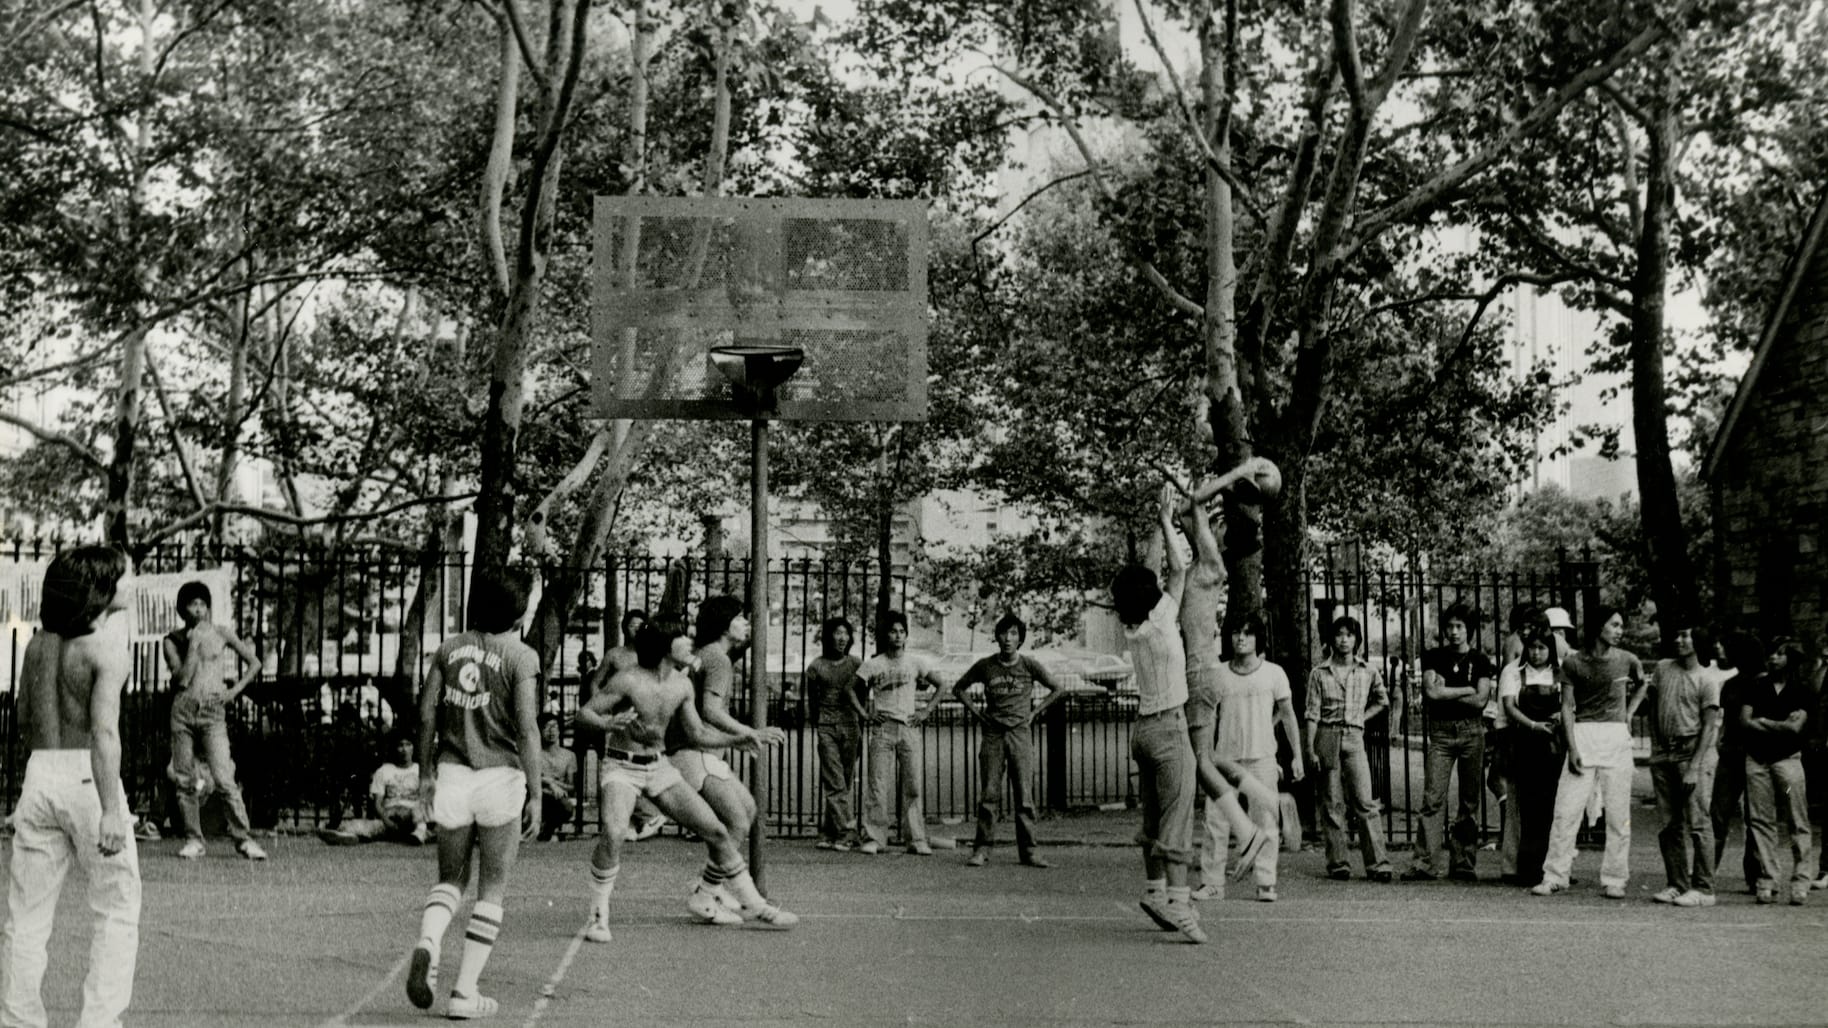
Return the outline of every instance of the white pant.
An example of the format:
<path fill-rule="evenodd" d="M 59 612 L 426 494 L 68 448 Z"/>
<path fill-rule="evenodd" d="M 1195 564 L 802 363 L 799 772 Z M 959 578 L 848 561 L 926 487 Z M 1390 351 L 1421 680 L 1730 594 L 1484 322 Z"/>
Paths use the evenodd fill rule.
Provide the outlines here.
<path fill-rule="evenodd" d="M 1606 839 L 1599 880 L 1603 886 L 1626 886 L 1629 872 L 1631 790 L 1633 769 L 1629 731 L 1624 723 L 1604 722 L 1598 723 L 1577 723 L 1574 727 L 1583 765 L 1582 773 L 1574 776 L 1564 763 L 1558 785 L 1546 859 L 1543 866 L 1543 881 L 1563 886 L 1569 883 L 1579 827 L 1596 786 L 1603 799 Z"/>
<path fill-rule="evenodd" d="M 29 755 L 21 797 L 12 819 L 15 829 L 11 850 L 8 899 L 9 919 L 0 937 L 5 982 L 0 997 L 0 1027 L 41 1028 L 48 1022 L 41 991 L 54 915 L 65 876 L 74 860 L 88 877 L 88 897 L 94 920 L 79 1028 L 117 1028 L 130 1002 L 137 953 L 141 887 L 135 841 L 129 832 L 124 850 L 106 858 L 98 851 L 101 807 L 87 750 L 40 750 Z"/>
<path fill-rule="evenodd" d="M 1273 756 L 1236 761 L 1267 793 L 1272 802 L 1250 802 L 1248 814 L 1259 830 L 1269 833 L 1267 842 L 1260 851 L 1253 866 L 1253 876 L 1257 886 L 1274 887 L 1277 883 L 1279 852 L 1279 823 L 1280 807 L 1277 797 L 1278 764 Z M 1225 881 L 1232 825 L 1216 802 L 1208 798 L 1204 806 L 1203 823 L 1194 827 L 1203 831 L 1200 863 L 1203 883 L 1219 885 Z M 1247 797 L 1241 791 L 1240 801 Z"/>

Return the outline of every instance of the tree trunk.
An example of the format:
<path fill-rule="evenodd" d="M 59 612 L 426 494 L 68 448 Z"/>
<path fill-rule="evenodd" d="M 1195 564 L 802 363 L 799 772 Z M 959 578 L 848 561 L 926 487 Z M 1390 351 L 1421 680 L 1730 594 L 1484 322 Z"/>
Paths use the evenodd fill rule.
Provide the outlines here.
<path fill-rule="evenodd" d="M 134 477 L 133 471 L 140 415 L 140 394 L 143 374 L 146 330 L 142 328 L 128 334 L 123 350 L 117 399 L 112 456 L 108 470 L 105 509 L 105 534 L 110 543 L 125 550 L 130 548 L 131 534 L 129 515 Z"/>
<path fill-rule="evenodd" d="M 1305 466 L 1301 461 L 1289 461 L 1283 472 L 1283 490 L 1279 501 L 1269 506 L 1264 524 L 1266 540 L 1265 577 L 1272 586 L 1268 591 L 1267 610 L 1272 659 L 1283 666 L 1296 695 L 1296 711 L 1300 711 L 1308 671 L 1305 642 L 1310 616 L 1309 598 L 1305 585 L 1308 554 Z M 1298 747 L 1301 740 L 1289 740 Z"/>
<path fill-rule="evenodd" d="M 1695 583 L 1670 455 L 1667 394 L 1663 356 L 1670 213 L 1673 202 L 1674 118 L 1667 102 L 1661 102 L 1647 120 L 1647 164 L 1643 214 L 1636 249 L 1636 267 L 1632 278 L 1629 353 L 1642 529 L 1646 542 L 1651 595 L 1657 607 L 1659 627 L 1666 645 L 1680 627 L 1693 625 L 1696 617 Z"/>

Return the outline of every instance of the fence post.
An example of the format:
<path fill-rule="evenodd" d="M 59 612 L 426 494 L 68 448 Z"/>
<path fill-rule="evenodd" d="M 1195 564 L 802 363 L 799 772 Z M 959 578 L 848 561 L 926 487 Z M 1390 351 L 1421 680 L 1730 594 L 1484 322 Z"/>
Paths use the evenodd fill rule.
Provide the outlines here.
<path fill-rule="evenodd" d="M 1044 715 L 1046 757 L 1044 770 L 1045 782 L 1045 804 L 1050 810 L 1065 811 L 1069 803 L 1067 744 L 1068 736 L 1066 702 L 1052 704 Z"/>

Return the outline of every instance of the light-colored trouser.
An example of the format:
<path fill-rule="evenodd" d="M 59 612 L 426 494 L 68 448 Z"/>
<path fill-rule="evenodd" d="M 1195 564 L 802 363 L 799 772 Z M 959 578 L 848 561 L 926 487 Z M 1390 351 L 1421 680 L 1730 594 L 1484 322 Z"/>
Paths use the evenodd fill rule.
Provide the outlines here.
<path fill-rule="evenodd" d="M 1791 879 L 1794 886 L 1802 887 L 1814 877 L 1815 866 L 1803 768 L 1800 757 L 1795 755 L 1767 764 L 1762 764 L 1748 756 L 1745 763 L 1748 817 L 1761 868 L 1759 888 L 1773 888 L 1780 867 L 1780 829 L 1788 831 L 1793 865 Z"/>
<path fill-rule="evenodd" d="M 1176 707 L 1150 714 L 1139 715 L 1132 726 L 1130 739 L 1131 757 L 1137 768 L 1139 799 L 1144 822 L 1134 839 L 1144 850 L 1146 860 L 1185 866 L 1190 857 L 1194 800 L 1198 790 L 1195 760 L 1183 708 Z"/>
<path fill-rule="evenodd" d="M 1708 894 L 1714 893 L 1714 848 L 1712 824 L 1708 809 L 1712 793 L 1713 769 L 1698 770 L 1695 785 L 1687 785 L 1683 779 L 1695 758 L 1691 739 L 1686 759 L 1659 760 L 1654 757 L 1650 769 L 1657 806 L 1663 825 L 1659 833 L 1659 846 L 1666 873 L 1666 885 L 1681 892 L 1693 890 Z"/>
<path fill-rule="evenodd" d="M 1316 728 L 1315 745 L 1319 773 L 1322 781 L 1322 817 L 1328 870 L 1347 867 L 1349 850 L 1346 815 L 1348 800 L 1360 823 L 1360 842 L 1366 872 L 1390 870 L 1379 803 L 1375 796 L 1364 743 L 1362 728 L 1321 724 Z"/>
<path fill-rule="evenodd" d="M 923 763 L 920 745 L 920 729 L 893 721 L 886 721 L 869 729 L 867 747 L 869 766 L 863 823 L 866 839 L 884 847 L 889 842 L 889 824 L 893 812 L 891 791 L 898 789 L 901 802 L 906 840 L 909 845 L 924 844 L 927 840 L 921 793 Z"/>
<path fill-rule="evenodd" d="M 823 802 L 819 830 L 822 839 L 835 842 L 847 839 L 854 835 L 857 827 L 854 810 L 855 783 L 862 732 L 856 724 L 820 724 L 816 731 L 819 777 Z"/>
<path fill-rule="evenodd" d="M 135 840 L 129 831 L 123 851 L 104 857 L 98 848 L 102 809 L 87 750 L 34 751 L 28 760 L 22 794 L 12 819 L 14 826 L 9 873 L 8 922 L 0 937 L 4 984 L 0 989 L 0 1024 L 12 1028 L 42 1028 L 48 1021 L 41 991 L 55 912 L 65 876 L 74 862 L 87 875 L 89 905 L 93 914 L 89 961 L 78 1028 L 117 1028 L 130 1002 L 137 954 L 141 888 Z"/>
<path fill-rule="evenodd" d="M 1631 789 L 1633 771 L 1628 730 L 1624 723 L 1576 723 L 1577 739 L 1583 759 L 1601 749 L 1609 750 L 1604 767 L 1584 766 L 1581 774 L 1572 774 L 1565 761 L 1559 778 L 1547 855 L 1543 867 L 1543 881 L 1565 887 L 1570 879 L 1578 831 L 1592 794 L 1597 787 L 1603 799 L 1606 838 L 1600 871 L 1601 886 L 1626 886 L 1629 875 Z M 1598 731 L 1603 730 L 1608 738 L 1602 739 Z M 1622 742 L 1609 738 L 1615 734 Z"/>
<path fill-rule="evenodd" d="M 1248 805 L 1248 814 L 1260 831 L 1268 832 L 1267 842 L 1259 851 L 1253 869 L 1255 884 L 1270 888 L 1277 884 L 1277 869 L 1280 850 L 1279 803 L 1252 800 Z M 1228 819 L 1212 804 L 1207 804 L 1207 843 L 1200 856 L 1202 883 L 1223 883 L 1226 870 L 1231 829 Z M 1274 756 L 1235 761 L 1238 765 L 1274 799 L 1278 777 L 1278 766 Z M 1240 799 L 1251 800 L 1250 794 L 1241 790 Z"/>
<path fill-rule="evenodd" d="M 171 767 L 176 780 L 178 802 L 183 831 L 187 838 L 200 840 L 203 836 L 200 809 L 201 796 L 197 790 L 196 757 L 197 742 L 201 741 L 215 789 L 222 795 L 227 830 L 237 844 L 249 839 L 249 821 L 230 750 L 224 706 L 220 698 L 200 698 L 185 690 L 174 699 L 171 716 Z"/>

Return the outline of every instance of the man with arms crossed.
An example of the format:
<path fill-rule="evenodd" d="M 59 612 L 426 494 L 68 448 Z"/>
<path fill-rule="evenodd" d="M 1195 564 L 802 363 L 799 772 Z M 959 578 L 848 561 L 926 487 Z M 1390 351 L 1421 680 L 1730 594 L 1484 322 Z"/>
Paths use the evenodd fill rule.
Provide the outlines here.
<path fill-rule="evenodd" d="M 1476 820 L 1482 788 L 1485 726 L 1482 712 L 1496 685 L 1496 669 L 1489 657 L 1473 648 L 1470 641 L 1476 618 L 1468 606 L 1456 602 L 1441 614 L 1442 645 L 1425 653 L 1421 661 L 1425 711 L 1428 719 L 1428 740 L 1424 766 L 1424 796 L 1413 866 L 1402 875 L 1405 881 L 1432 880 L 1438 877 L 1436 859 L 1443 847 L 1448 851 L 1450 879 L 1476 881 L 1476 860 L 1479 826 Z M 1449 779 L 1457 772 L 1457 801 L 1451 818 L 1447 812 Z"/>
<path fill-rule="evenodd" d="M 178 807 L 186 841 L 176 855 L 187 860 L 205 856 L 200 810 L 202 796 L 195 767 L 197 743 L 202 742 L 214 787 L 223 795 L 227 827 L 239 853 L 250 860 L 267 860 L 267 853 L 250 836 L 249 821 L 230 751 L 226 722 L 226 707 L 242 694 L 259 671 L 259 655 L 253 646 L 211 620 L 211 594 L 205 583 L 192 580 L 181 585 L 177 597 L 178 612 L 186 627 L 167 634 L 162 643 L 163 658 L 171 673 L 174 695 L 171 714 L 171 771 L 178 784 Z M 231 653 L 242 665 L 238 675 L 229 674 Z"/>
<path fill-rule="evenodd" d="M 881 652 L 862 663 L 857 673 L 870 699 L 867 718 L 868 784 L 863 822 L 866 838 L 860 851 L 874 856 L 888 845 L 892 805 L 891 788 L 899 783 L 908 852 L 923 856 L 933 855 L 926 833 L 921 791 L 922 761 L 919 727 L 938 700 L 940 682 L 926 656 L 906 651 L 908 628 L 906 616 L 891 610 L 882 616 L 880 627 Z M 922 681 L 932 687 L 927 704 L 922 704 L 916 694 Z"/>
<path fill-rule="evenodd" d="M 117 1028 L 130 1002 L 137 952 L 141 888 L 135 843 L 120 775 L 119 703 L 130 665 L 130 649 L 122 631 L 107 624 L 127 603 L 125 556 L 111 547 L 85 546 L 60 554 L 47 569 L 43 585 L 42 628 L 27 644 L 17 698 L 20 735 L 29 750 L 21 796 L 13 816 L 7 923 L 0 940 L 5 980 L 0 996 L 0 1023 L 41 1028 L 48 1022 L 40 991 L 57 902 L 70 863 L 81 865 L 87 877 L 93 928 L 79 1024 L 85 1028 Z"/>
<path fill-rule="evenodd" d="M 1026 639 L 1026 623 L 1011 612 L 998 620 L 994 631 L 999 653 L 976 661 L 953 686 L 953 693 L 966 711 L 983 725 L 979 751 L 979 797 L 976 834 L 968 866 L 983 867 L 994 843 L 997 808 L 1002 794 L 1006 768 L 1013 801 L 1016 839 L 1020 863 L 1041 869 L 1051 865 L 1035 852 L 1034 809 L 1028 794 L 1033 775 L 1033 745 L 1030 727 L 1036 717 L 1063 695 L 1060 685 L 1039 661 L 1018 651 Z M 981 710 L 972 705 L 966 691 L 974 682 L 983 686 L 984 700 Z M 1033 703 L 1034 689 L 1038 682 L 1047 692 L 1039 704 Z"/>
<path fill-rule="evenodd" d="M 785 734 L 777 727 L 726 732 L 708 727 L 698 716 L 691 683 L 682 672 L 693 660 L 691 643 L 681 624 L 650 621 L 635 639 L 638 666 L 613 675 L 578 713 L 578 721 L 606 733 L 605 755 L 600 778 L 601 830 L 590 860 L 592 883 L 591 919 L 584 938 L 604 944 L 613 940 L 608 918 L 609 901 L 618 880 L 627 824 L 638 797 L 650 798 L 661 811 L 704 840 L 709 858 L 687 907 L 698 920 L 715 923 L 741 923 L 744 917 L 724 908 L 715 893 L 728 885 L 744 914 L 767 926 L 787 928 L 798 922 L 796 916 L 766 901 L 758 892 L 740 852 L 741 839 L 732 834 L 698 792 L 689 786 L 663 752 L 661 741 L 673 733 L 698 748 L 740 747 L 752 751 L 782 743 Z"/>
<path fill-rule="evenodd" d="M 419 696 L 420 801 L 437 827 L 438 881 L 426 898 L 406 980 L 406 992 L 413 1005 L 424 1010 L 433 1004 L 443 938 L 462 895 L 473 847 L 481 851 L 477 898 L 465 931 L 465 945 L 445 1015 L 452 1020 L 486 1017 L 498 1011 L 497 1001 L 478 992 L 479 977 L 492 952 L 502 922 L 505 887 L 523 835 L 536 836 L 540 825 L 541 740 L 538 725 L 538 656 L 518 637 L 531 589 L 530 576 L 520 570 L 478 574 L 471 590 L 466 631 L 445 641 L 434 656 Z"/>

